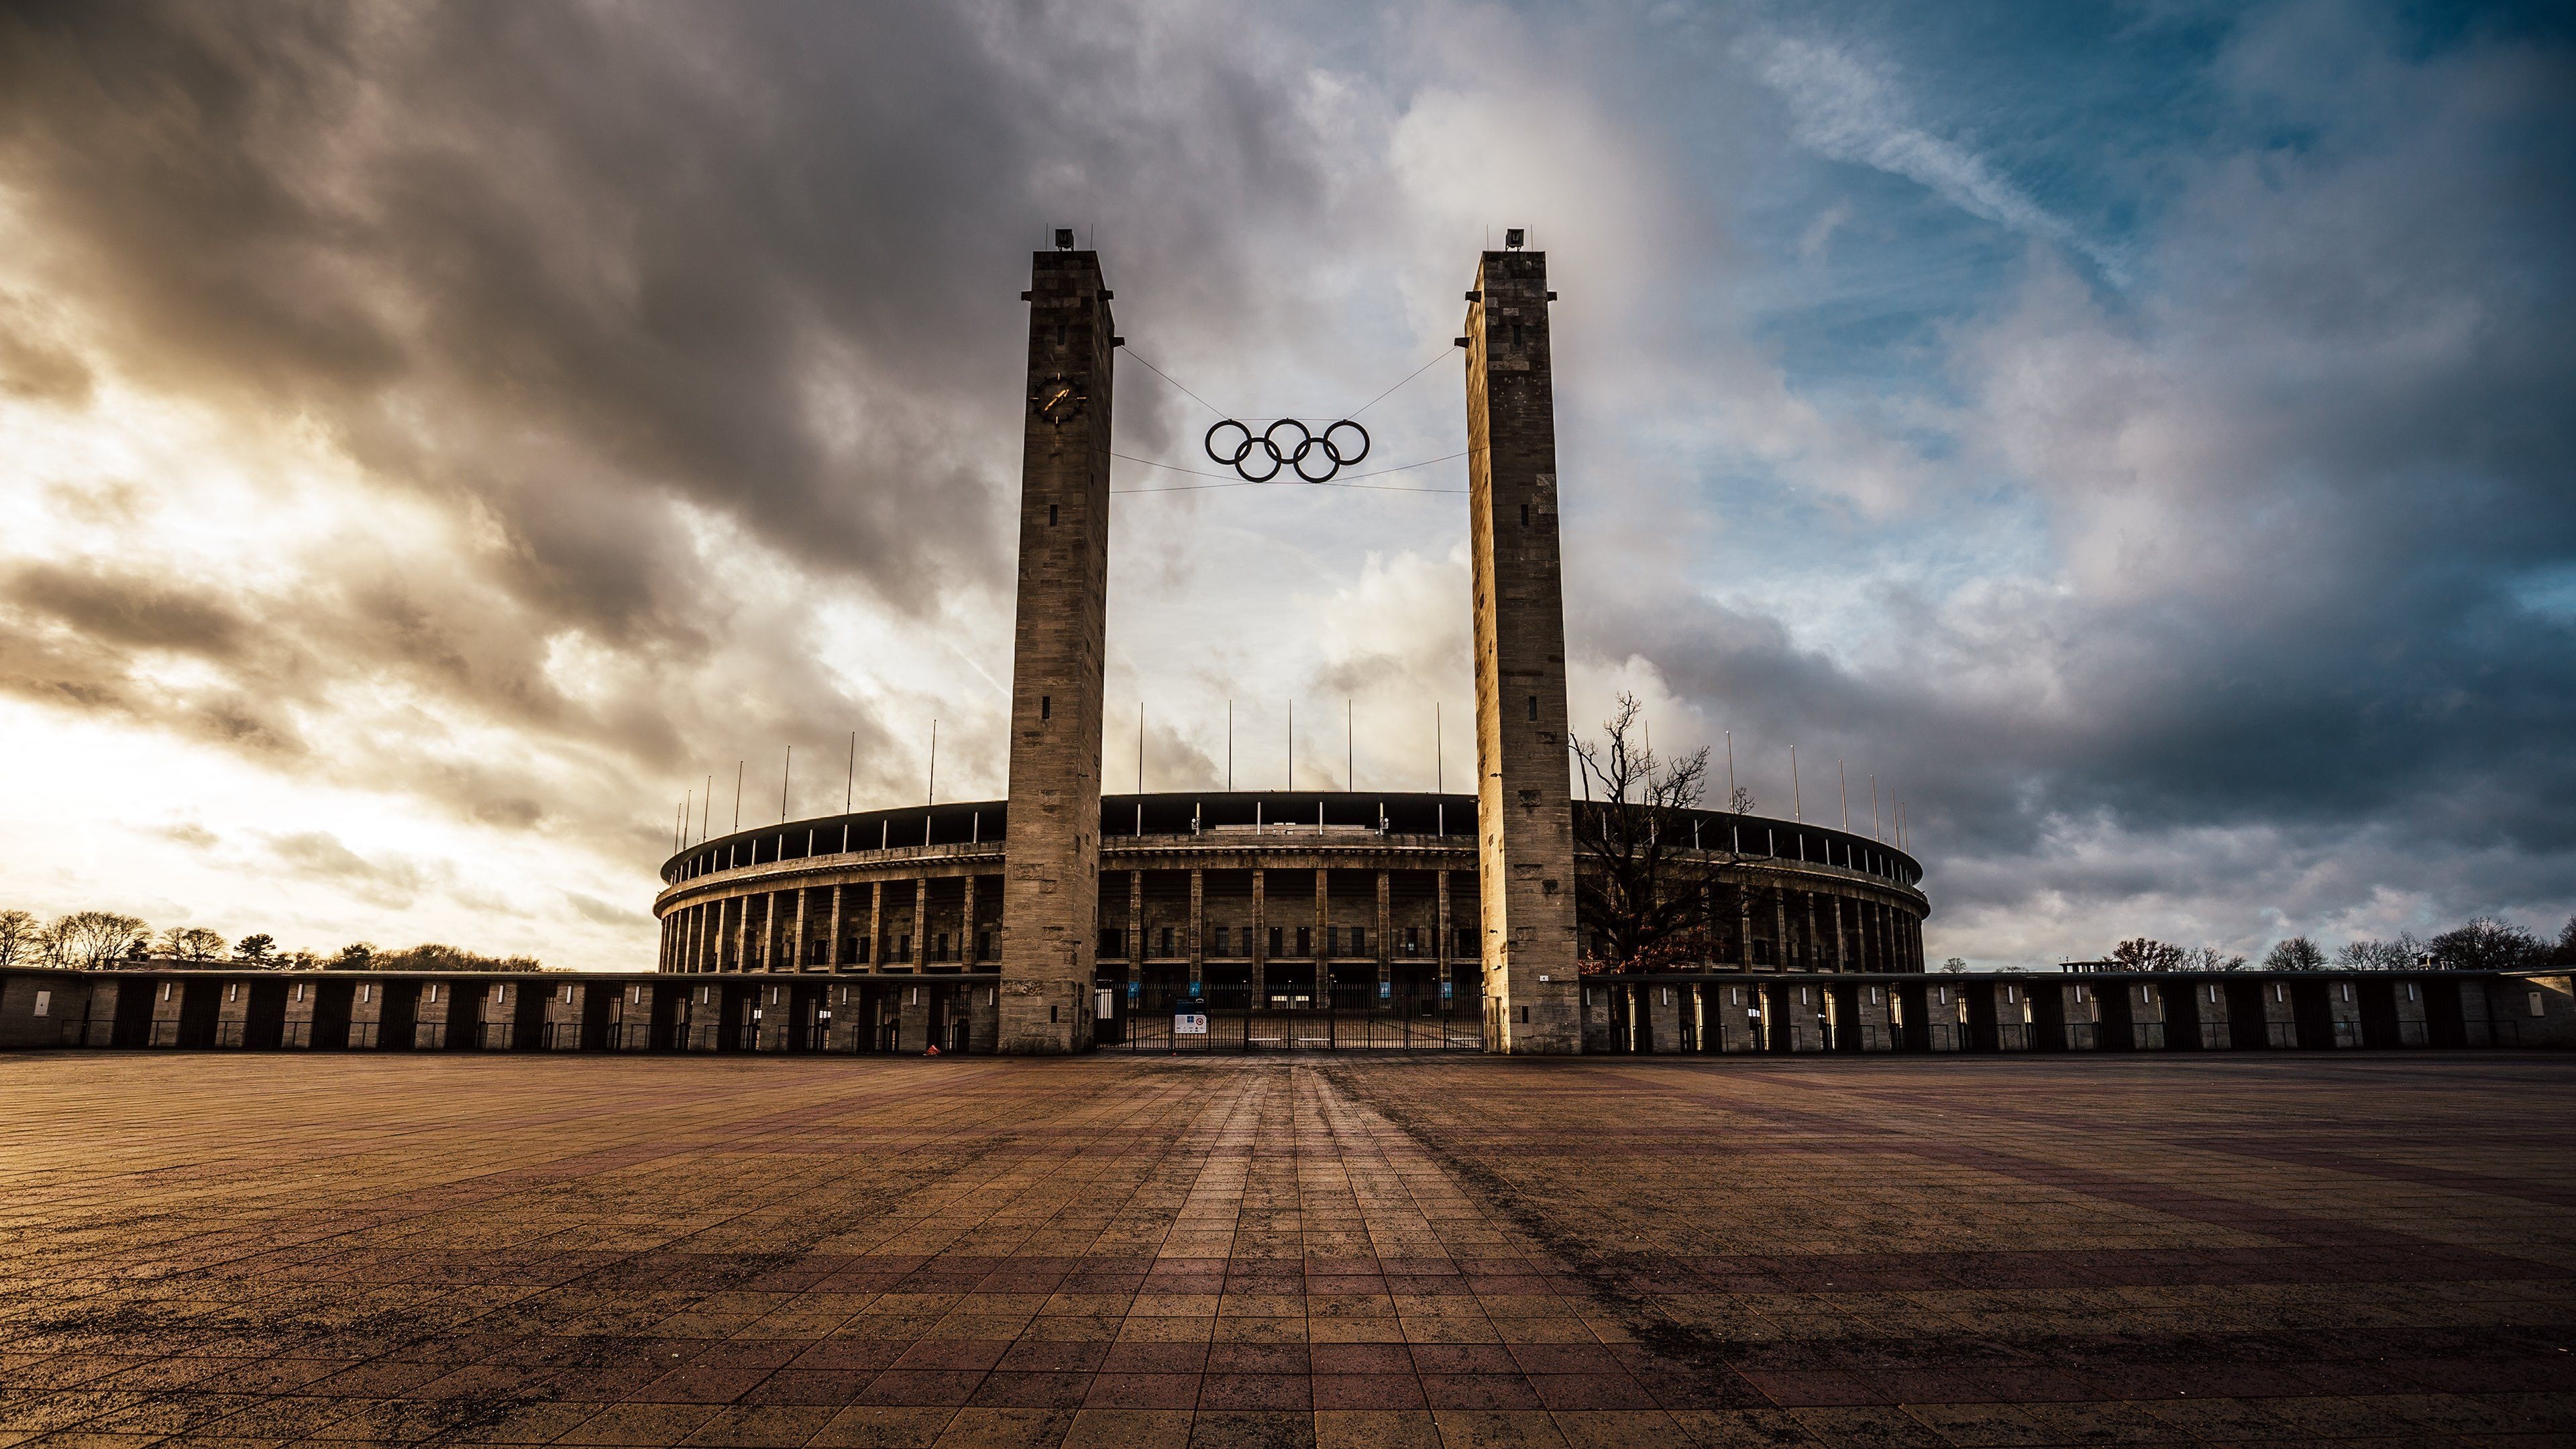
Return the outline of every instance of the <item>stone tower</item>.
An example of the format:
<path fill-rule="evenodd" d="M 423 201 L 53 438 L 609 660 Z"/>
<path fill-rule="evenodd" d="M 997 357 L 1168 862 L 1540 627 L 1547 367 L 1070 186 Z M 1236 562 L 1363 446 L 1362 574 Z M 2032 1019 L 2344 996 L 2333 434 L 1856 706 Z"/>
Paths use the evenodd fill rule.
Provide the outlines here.
<path fill-rule="evenodd" d="M 1100 848 L 1106 581 L 1114 328 L 1096 252 L 1062 249 L 1033 256 L 1015 629 L 998 1049 L 1004 1053 L 1047 1054 L 1085 1050 L 1091 1045 Z"/>
<path fill-rule="evenodd" d="M 1582 1045 L 1564 636 L 1547 284 L 1544 253 L 1507 250 L 1483 252 L 1467 316 L 1467 380 L 1482 920 L 1488 1050 L 1543 1054 L 1577 1054 Z"/>

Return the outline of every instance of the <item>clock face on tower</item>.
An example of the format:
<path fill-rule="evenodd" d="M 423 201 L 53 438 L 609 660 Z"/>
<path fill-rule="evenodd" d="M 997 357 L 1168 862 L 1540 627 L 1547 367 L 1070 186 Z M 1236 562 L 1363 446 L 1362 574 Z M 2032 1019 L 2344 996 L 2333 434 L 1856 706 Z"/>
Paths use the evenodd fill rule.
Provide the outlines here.
<path fill-rule="evenodd" d="M 1052 426 L 1060 426 L 1065 422 L 1080 415 L 1086 399 L 1085 391 L 1058 373 L 1040 385 L 1032 399 L 1035 412 Z"/>

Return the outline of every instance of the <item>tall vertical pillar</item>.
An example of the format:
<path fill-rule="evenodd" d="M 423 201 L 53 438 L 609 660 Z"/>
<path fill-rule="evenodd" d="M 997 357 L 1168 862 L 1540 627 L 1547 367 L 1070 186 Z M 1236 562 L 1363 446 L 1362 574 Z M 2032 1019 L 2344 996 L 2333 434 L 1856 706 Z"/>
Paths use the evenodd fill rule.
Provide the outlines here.
<path fill-rule="evenodd" d="M 1090 992 L 1097 943 L 1110 441 L 1114 338 L 1110 303 L 1095 251 L 1061 250 L 1034 254 L 1031 289 L 1008 788 L 1009 793 L 998 1048 L 1003 1053 L 1066 1053 L 1091 1046 Z"/>
<path fill-rule="evenodd" d="M 1371 1003 L 1389 998 L 1389 980 L 1392 961 L 1392 873 L 1385 870 L 1376 872 L 1375 952 L 1375 969 L 1376 995 Z"/>
<path fill-rule="evenodd" d="M 1252 938 L 1250 972 L 1250 1007 L 1259 1010 L 1266 1005 L 1266 977 L 1268 961 L 1266 899 L 1266 871 L 1257 867 L 1251 871 L 1251 902 Z"/>
<path fill-rule="evenodd" d="M 1507 250 L 1483 252 L 1467 315 L 1467 398 L 1479 790 L 1480 884 L 1489 1050 L 1573 1055 L 1581 1050 L 1564 636 L 1548 302 L 1544 253 Z"/>
<path fill-rule="evenodd" d="M 1445 868 L 1435 872 L 1435 960 L 1439 981 L 1446 984 L 1452 981 L 1452 932 L 1449 872 Z"/>
<path fill-rule="evenodd" d="M 846 966 L 844 943 L 844 900 L 848 887 L 842 884 L 829 886 L 830 898 L 829 923 L 830 941 L 825 953 L 827 967 L 837 972 Z"/>
<path fill-rule="evenodd" d="M 1199 991 L 1203 978 L 1206 928 L 1204 906 L 1205 890 L 1203 869 L 1193 868 L 1189 873 L 1190 890 L 1188 968 L 1188 980 L 1194 995 Z"/>
<path fill-rule="evenodd" d="M 1312 954 L 1314 976 L 1310 1000 L 1329 1005 L 1332 1000 L 1332 967 L 1334 934 L 1329 915 L 1329 869 L 1319 863 L 1314 873 L 1314 916 Z"/>
<path fill-rule="evenodd" d="M 1130 978 L 1137 976 L 1137 969 L 1149 948 L 1145 928 L 1141 869 L 1128 872 L 1129 882 L 1126 942 L 1125 954 Z"/>
<path fill-rule="evenodd" d="M 910 932 L 912 949 L 908 958 L 917 971 L 925 969 L 930 962 L 929 904 L 930 882 L 927 875 L 914 880 L 914 905 Z"/>

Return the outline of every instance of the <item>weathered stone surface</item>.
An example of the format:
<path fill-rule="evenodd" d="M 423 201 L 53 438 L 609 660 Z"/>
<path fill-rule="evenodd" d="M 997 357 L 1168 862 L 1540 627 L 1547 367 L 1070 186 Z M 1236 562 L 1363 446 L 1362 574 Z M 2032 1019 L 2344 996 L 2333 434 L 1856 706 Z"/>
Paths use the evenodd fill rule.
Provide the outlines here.
<path fill-rule="evenodd" d="M 0 1440 L 81 1443 L 885 1444 L 1607 1444 L 2556 1443 L 2576 1428 L 2576 1370 L 2564 1348 L 2576 1274 L 2576 1059 L 2527 1055 L 1790 1059 L 1722 1066 L 1686 1062 L 957 1060 L 690 1060 L 524 1055 L 106 1054 L 0 1056 L 0 1176 L 12 1231 L 0 1235 Z"/>
<path fill-rule="evenodd" d="M 1009 1053 L 1060 1053 L 1087 1048 L 1097 926 L 1111 419 L 1114 342 L 1109 300 L 1095 252 L 1040 252 L 1033 258 L 1009 764 L 1010 837 L 1003 884 L 999 1049 Z"/>
<path fill-rule="evenodd" d="M 1467 397 L 1483 945 L 1489 1051 L 1571 1055 L 1582 1047 L 1562 591 L 1547 285 L 1543 252 L 1484 252 L 1467 316 Z"/>

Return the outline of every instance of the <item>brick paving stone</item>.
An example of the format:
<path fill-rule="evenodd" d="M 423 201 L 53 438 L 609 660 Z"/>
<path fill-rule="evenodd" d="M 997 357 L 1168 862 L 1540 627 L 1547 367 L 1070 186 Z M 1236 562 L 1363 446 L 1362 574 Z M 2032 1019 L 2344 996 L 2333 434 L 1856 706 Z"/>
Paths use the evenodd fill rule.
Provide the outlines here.
<path fill-rule="evenodd" d="M 1507 1061 L 1470 1056 L 908 1061 L 122 1054 L 0 1056 L 0 1446 L 313 1443 L 820 1446 L 1886 1444 L 2554 1443 L 2576 1436 L 2576 1060 L 2486 1053 L 1995 1060 Z"/>

